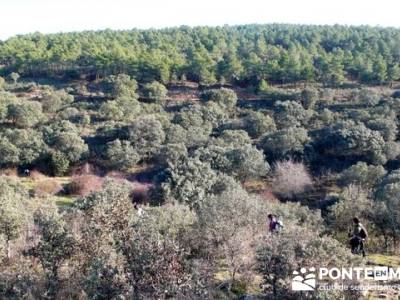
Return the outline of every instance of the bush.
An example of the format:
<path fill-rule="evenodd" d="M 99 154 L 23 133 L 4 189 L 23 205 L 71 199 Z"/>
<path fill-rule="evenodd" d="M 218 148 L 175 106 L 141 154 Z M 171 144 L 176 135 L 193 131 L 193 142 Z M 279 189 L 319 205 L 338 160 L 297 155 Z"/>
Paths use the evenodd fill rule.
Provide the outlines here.
<path fill-rule="evenodd" d="M 310 229 L 287 223 L 283 231 L 278 235 L 271 236 L 261 242 L 257 251 L 257 263 L 256 268 L 263 277 L 264 291 L 267 295 L 266 299 L 297 299 L 296 294 L 292 294 L 290 285 L 293 275 L 293 271 L 297 271 L 302 267 L 308 266 L 345 267 L 358 264 L 359 260 L 351 255 L 349 251 L 342 246 L 339 242 L 327 236 L 320 235 L 317 228 Z M 342 295 L 331 295 L 337 291 L 330 291 L 326 299 L 347 299 L 345 290 Z M 321 299 L 317 294 L 315 299 Z"/>
<path fill-rule="evenodd" d="M 364 187 L 371 188 L 375 186 L 387 173 L 383 166 L 379 166 L 369 165 L 363 162 L 358 162 L 357 164 L 353 165 L 344 171 L 342 172 L 340 181 L 345 185 L 354 184 L 360 185 Z"/>
<path fill-rule="evenodd" d="M 132 121 L 139 115 L 141 111 L 141 107 L 140 103 L 136 98 L 132 98 L 127 96 L 121 96 L 113 100 L 107 101 L 101 105 L 100 109 L 100 113 L 102 117 L 108 120 L 121 121 Z"/>
<path fill-rule="evenodd" d="M 346 231 L 353 226 L 352 219 L 356 216 L 364 220 L 372 220 L 375 208 L 374 203 L 369 194 L 369 190 L 365 190 L 361 187 L 356 185 L 348 185 L 339 196 L 339 201 L 335 204 L 329 208 L 329 214 L 328 218 L 330 223 L 331 228 L 333 228 L 336 233 L 337 237 L 339 237 L 341 233 L 344 238 L 343 243 L 347 241 Z"/>
<path fill-rule="evenodd" d="M 242 188 L 238 187 L 234 189 L 229 189 L 218 195 L 212 196 L 202 203 L 197 211 L 199 232 L 201 243 L 201 251 L 206 252 L 209 257 L 215 256 L 223 259 L 227 262 L 230 278 L 230 286 L 232 286 L 239 275 L 247 272 L 253 263 L 252 256 L 252 249 L 250 245 L 256 240 L 257 232 L 264 224 L 264 209 L 263 204 L 258 198 L 249 195 Z"/>
<path fill-rule="evenodd" d="M 90 194 L 92 192 L 101 190 L 101 189 L 103 185 L 104 179 L 98 176 L 94 175 L 83 175 L 79 176 L 74 176 L 68 186 L 68 190 L 70 194 L 78 196 L 86 196 Z"/>
<path fill-rule="evenodd" d="M 43 109 L 46 112 L 54 113 L 61 109 L 64 105 L 69 105 L 74 101 L 74 97 L 66 92 L 65 90 L 61 90 L 57 91 L 46 91 L 43 95 L 41 101 Z"/>
<path fill-rule="evenodd" d="M 34 101 L 30 101 L 24 100 L 26 101 L 19 101 L 12 103 L 8 106 L 8 113 L 7 118 L 13 122 L 15 126 L 23 128 L 31 127 L 37 124 L 45 118 L 45 117 L 42 111 L 42 106 L 40 102 Z"/>
<path fill-rule="evenodd" d="M 294 101 L 277 101 L 274 106 L 274 113 L 275 111 L 274 117 L 277 124 L 280 128 L 292 127 L 296 127 L 306 125 L 309 120 L 313 115 L 313 111 L 305 109 L 298 103 Z"/>
<path fill-rule="evenodd" d="M 134 145 L 135 149 L 141 157 L 148 158 L 154 155 L 158 151 L 165 139 L 165 133 L 162 125 L 160 121 L 153 115 L 147 115 L 141 117 L 137 119 L 130 125 L 126 129 L 129 141 Z"/>
<path fill-rule="evenodd" d="M 262 177 L 267 175 L 270 170 L 270 166 L 265 160 L 264 154 L 253 146 L 249 144 L 236 148 L 227 151 L 226 156 L 230 163 L 230 166 L 228 170 L 228 174 L 233 176 L 242 182 L 252 178 L 257 178 Z"/>
<path fill-rule="evenodd" d="M 11 165 L 18 165 L 19 163 L 20 150 L 5 137 L 0 136 L 0 165 L 4 166 Z"/>
<path fill-rule="evenodd" d="M 400 90 L 396 90 L 392 95 L 393 98 L 398 99 L 400 98 Z"/>
<path fill-rule="evenodd" d="M 201 99 L 205 101 L 213 101 L 226 108 L 232 108 L 236 105 L 237 101 L 237 96 L 235 92 L 233 90 L 225 88 L 220 88 L 222 89 L 213 89 L 205 91 L 200 95 Z"/>
<path fill-rule="evenodd" d="M 52 170 L 55 176 L 63 176 L 68 171 L 69 167 L 69 161 L 66 156 L 62 153 L 58 151 L 55 151 L 51 153 L 50 161 Z"/>
<path fill-rule="evenodd" d="M 381 97 L 379 93 L 376 89 L 369 88 L 365 88 L 359 91 L 359 100 L 362 104 L 363 103 L 368 106 L 373 106 L 377 105 L 380 101 Z"/>
<path fill-rule="evenodd" d="M 132 182 L 133 191 L 132 192 L 134 201 L 137 203 L 149 202 L 149 190 L 151 189 L 152 185 L 148 183 L 134 182 Z"/>
<path fill-rule="evenodd" d="M 230 147 L 239 147 L 246 144 L 251 144 L 251 139 L 246 131 L 242 130 L 224 130 L 216 141 L 212 141 L 216 144 L 221 146 Z"/>
<path fill-rule="evenodd" d="M 259 145 L 264 151 L 268 158 L 275 159 L 279 159 L 293 157 L 301 157 L 303 154 L 305 146 L 310 140 L 307 130 L 303 128 L 289 128 L 281 130 L 268 134 L 264 135 L 261 139 Z"/>
<path fill-rule="evenodd" d="M 10 73 L 9 78 L 14 82 L 12 83 L 16 84 L 18 80 L 20 77 L 21 76 L 17 73 L 15 72 L 11 72 L 13 73 Z"/>
<path fill-rule="evenodd" d="M 325 128 L 321 134 L 321 138 L 317 142 L 317 148 L 319 148 L 323 155 L 330 155 L 342 158 L 347 157 L 351 158 L 358 157 L 362 157 L 363 160 L 377 164 L 381 164 L 386 163 L 389 157 L 385 153 L 387 144 L 384 140 L 380 132 L 367 128 L 363 123 L 356 123 L 350 120 L 346 121 L 342 121 Z"/>
<path fill-rule="evenodd" d="M 136 80 L 130 78 L 130 76 L 125 74 L 118 74 L 117 76 L 113 75 L 109 76 L 105 79 L 103 83 L 105 88 L 105 91 L 109 93 L 111 96 L 116 97 L 124 96 L 131 97 L 136 99 L 137 97 L 136 90 L 138 86 Z"/>
<path fill-rule="evenodd" d="M 1 176 L 14 177 L 18 177 L 18 172 L 17 168 L 1 168 L 0 171 L 0 178 Z"/>
<path fill-rule="evenodd" d="M 134 148 L 129 141 L 121 141 L 118 139 L 108 143 L 107 146 L 106 156 L 112 167 L 123 170 L 128 170 L 137 164 L 140 158 L 139 154 L 137 152 Z"/>
<path fill-rule="evenodd" d="M 313 183 L 312 179 L 304 164 L 295 162 L 291 160 L 281 161 L 276 163 L 274 167 L 273 178 L 272 184 L 274 193 L 282 197 L 287 199 L 291 199 L 311 188 Z"/>
<path fill-rule="evenodd" d="M 302 104 L 305 109 L 313 109 L 316 103 L 319 99 L 319 92 L 317 89 L 313 88 L 307 88 L 301 91 L 301 100 Z"/>
<path fill-rule="evenodd" d="M 156 102 L 161 103 L 165 101 L 167 97 L 168 91 L 166 87 L 162 84 L 156 81 L 152 81 L 154 82 L 149 83 L 144 86 L 144 96 Z"/>
<path fill-rule="evenodd" d="M 257 138 L 264 134 L 273 132 L 277 129 L 273 118 L 268 115 L 258 111 L 248 111 L 243 119 L 243 129 L 246 130 L 249 135 L 254 138 Z"/>
<path fill-rule="evenodd" d="M 0 90 L 3 90 L 4 88 L 5 83 L 5 79 L 4 78 L 0 76 Z"/>
<path fill-rule="evenodd" d="M 37 170 L 33 170 L 29 172 L 29 176 L 32 180 L 37 181 L 41 181 L 46 179 L 46 175 L 45 175 L 39 171 Z"/>
<path fill-rule="evenodd" d="M 51 195 L 55 195 L 62 191 L 63 189 L 62 185 L 57 181 L 52 179 L 49 179 L 38 182 L 34 190 L 35 195 L 39 197 L 43 197 Z"/>

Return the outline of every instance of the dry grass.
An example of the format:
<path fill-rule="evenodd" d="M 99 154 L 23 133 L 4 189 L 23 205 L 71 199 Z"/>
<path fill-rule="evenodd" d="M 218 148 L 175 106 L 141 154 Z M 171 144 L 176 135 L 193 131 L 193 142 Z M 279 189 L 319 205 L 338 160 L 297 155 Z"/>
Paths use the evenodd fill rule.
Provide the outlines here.
<path fill-rule="evenodd" d="M 95 175 L 82 175 L 80 176 L 73 176 L 69 185 L 69 193 L 76 196 L 85 196 L 91 193 L 91 192 L 100 190 L 102 187 L 104 180 L 103 178 Z"/>
<path fill-rule="evenodd" d="M 123 180 L 121 179 L 126 179 L 126 175 L 122 172 L 121 171 L 117 171 L 113 170 L 114 171 L 109 171 L 106 175 L 106 177 L 115 178 L 113 179 L 118 179 Z"/>
<path fill-rule="evenodd" d="M 0 170 L 0 176 L 5 175 L 3 176 L 14 177 L 18 177 L 18 172 L 16 168 L 5 168 Z"/>
<path fill-rule="evenodd" d="M 47 179 L 42 181 L 38 182 L 34 190 L 35 195 L 39 197 L 43 197 L 51 195 L 55 195 L 62 191 L 63 190 L 63 186 L 57 181 L 52 179 Z"/>
<path fill-rule="evenodd" d="M 83 164 L 83 165 L 72 168 L 71 172 L 72 176 L 77 176 L 94 174 L 95 172 L 93 165 L 92 165 L 88 163 Z"/>
<path fill-rule="evenodd" d="M 41 181 L 45 179 L 46 179 L 46 175 L 45 175 L 39 171 L 37 170 L 31 170 L 29 174 L 29 178 L 35 181 Z"/>
<path fill-rule="evenodd" d="M 133 192 L 133 198 L 135 202 L 141 202 L 141 203 L 150 201 L 149 200 L 149 191 L 152 185 L 148 183 L 132 182 Z"/>

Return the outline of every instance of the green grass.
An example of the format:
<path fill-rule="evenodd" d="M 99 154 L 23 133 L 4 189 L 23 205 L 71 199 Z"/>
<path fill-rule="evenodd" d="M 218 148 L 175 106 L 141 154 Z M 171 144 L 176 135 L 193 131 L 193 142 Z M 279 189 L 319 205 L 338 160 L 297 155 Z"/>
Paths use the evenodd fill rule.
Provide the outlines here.
<path fill-rule="evenodd" d="M 377 265 L 381 265 L 393 267 L 400 267 L 400 257 L 398 256 L 393 255 L 375 254 L 370 254 L 369 256 L 368 254 L 368 259 L 372 264 Z"/>
<path fill-rule="evenodd" d="M 18 181 L 28 190 L 33 190 L 35 188 L 36 184 L 36 182 L 32 179 L 28 177 L 18 177 Z"/>
<path fill-rule="evenodd" d="M 247 294 L 258 294 L 262 292 L 260 288 L 262 281 L 262 277 L 258 275 L 254 275 L 252 283 L 245 283 L 242 279 L 241 274 L 236 274 L 236 282 L 233 284 L 231 292 L 237 296 L 241 296 Z M 230 276 L 229 271 L 226 265 L 222 262 L 221 267 L 220 265 L 219 271 L 214 274 L 214 278 L 218 284 L 226 281 L 230 280 Z"/>
<path fill-rule="evenodd" d="M 55 197 L 55 203 L 56 203 L 58 207 L 63 208 L 67 208 L 71 207 L 76 199 L 75 197 L 68 197 L 62 196 L 59 196 Z"/>

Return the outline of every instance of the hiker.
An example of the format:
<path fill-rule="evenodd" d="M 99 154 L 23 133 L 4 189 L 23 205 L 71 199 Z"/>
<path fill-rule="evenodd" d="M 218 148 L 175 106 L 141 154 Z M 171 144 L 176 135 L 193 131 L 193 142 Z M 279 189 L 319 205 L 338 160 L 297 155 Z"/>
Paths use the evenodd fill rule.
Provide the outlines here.
<path fill-rule="evenodd" d="M 272 214 L 268 214 L 268 218 L 269 222 L 268 227 L 270 233 L 277 233 L 282 227 L 283 229 L 283 223 L 279 220 L 278 219 L 276 215 Z"/>
<path fill-rule="evenodd" d="M 134 203 L 134 206 L 133 204 L 135 210 L 137 210 L 137 213 L 140 218 L 142 216 L 144 212 L 143 209 L 140 204 L 136 203 Z"/>
<path fill-rule="evenodd" d="M 357 217 L 353 217 L 353 223 L 354 227 L 352 233 L 350 230 L 349 233 L 349 241 L 351 248 L 352 253 L 359 253 L 361 252 L 364 258 L 366 256 L 365 247 L 365 242 L 368 236 L 367 232 L 365 228 Z"/>

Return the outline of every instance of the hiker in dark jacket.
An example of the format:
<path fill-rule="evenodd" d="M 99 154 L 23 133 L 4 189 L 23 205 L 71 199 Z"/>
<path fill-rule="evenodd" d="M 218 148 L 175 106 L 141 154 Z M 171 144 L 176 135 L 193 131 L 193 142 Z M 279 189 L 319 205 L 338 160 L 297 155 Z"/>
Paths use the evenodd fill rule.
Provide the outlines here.
<path fill-rule="evenodd" d="M 283 228 L 283 226 L 282 222 L 278 220 L 276 215 L 270 214 L 268 214 L 268 218 L 269 222 L 268 225 L 268 229 L 270 233 L 275 233 L 279 231 L 279 229 Z"/>
<path fill-rule="evenodd" d="M 351 248 L 352 253 L 357 253 L 361 252 L 364 258 L 366 256 L 365 247 L 365 243 L 368 236 L 367 232 L 365 228 L 357 217 L 353 217 L 353 225 L 354 225 L 353 229 L 349 234 L 350 239 L 349 241 Z"/>

